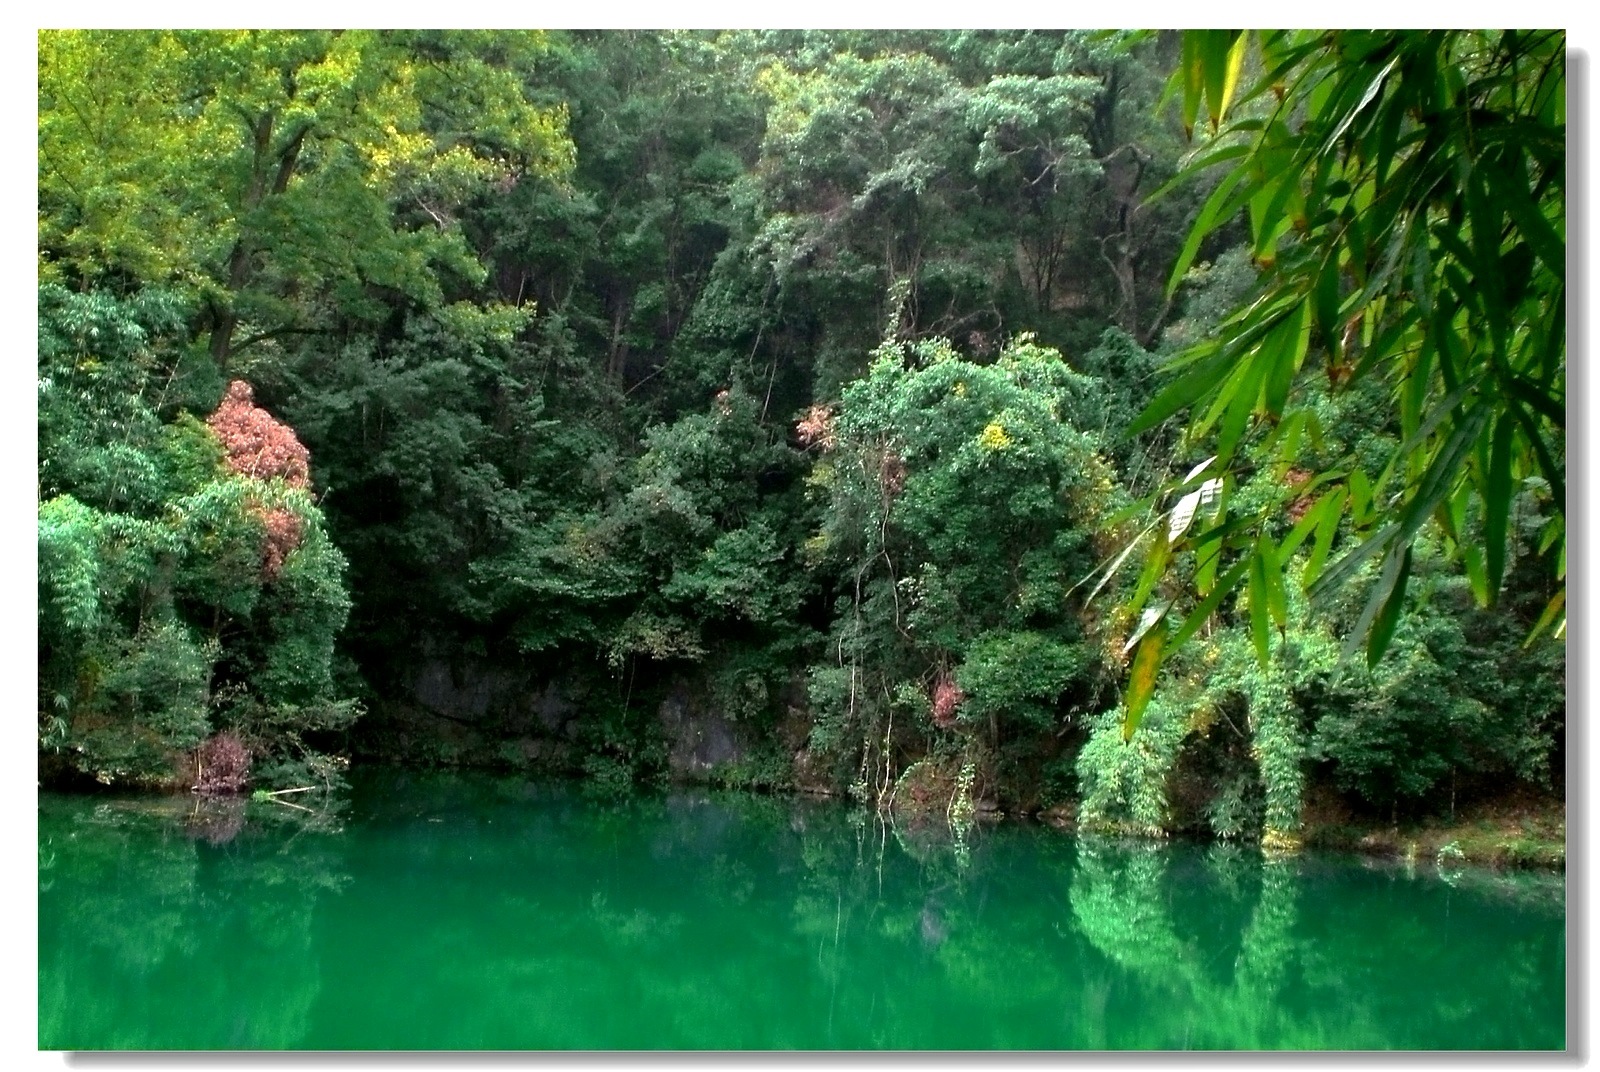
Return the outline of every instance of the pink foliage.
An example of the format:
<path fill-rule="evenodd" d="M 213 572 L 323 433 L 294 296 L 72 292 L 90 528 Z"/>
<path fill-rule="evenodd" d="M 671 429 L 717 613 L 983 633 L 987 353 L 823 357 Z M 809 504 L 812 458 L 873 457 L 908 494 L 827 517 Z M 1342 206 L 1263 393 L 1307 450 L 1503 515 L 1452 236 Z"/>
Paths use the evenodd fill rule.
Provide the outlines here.
<path fill-rule="evenodd" d="M 237 473 L 265 480 L 278 477 L 294 488 L 306 488 L 309 483 L 309 454 L 290 428 L 253 404 L 253 390 L 246 381 L 236 380 L 229 384 L 221 404 L 207 422 L 224 446 L 229 466 Z"/>
<path fill-rule="evenodd" d="M 290 510 L 258 508 L 257 512 L 266 525 L 266 536 L 263 551 L 262 575 L 268 582 L 276 579 L 287 556 L 300 545 L 303 534 L 302 520 Z"/>
<path fill-rule="evenodd" d="M 819 447 L 824 450 L 832 449 L 836 444 L 836 436 L 834 430 L 834 416 L 827 406 L 819 404 L 809 408 L 797 424 L 796 431 L 802 445 L 808 448 Z"/>
<path fill-rule="evenodd" d="M 948 729 L 954 726 L 956 721 L 956 711 L 965 698 L 963 690 L 947 676 L 939 679 L 934 688 L 932 698 L 932 714 L 934 722 L 941 728 Z"/>
<path fill-rule="evenodd" d="M 207 422 L 225 449 L 229 466 L 239 474 L 263 480 L 279 478 L 292 487 L 305 489 L 309 483 L 309 453 L 290 428 L 253 404 L 253 390 L 246 381 L 236 380 L 229 384 L 222 402 Z M 255 508 L 264 523 L 266 532 L 262 552 L 262 577 L 269 582 L 276 579 L 288 554 L 298 547 L 303 537 L 303 526 L 299 517 L 289 510 L 259 506 Z"/>
<path fill-rule="evenodd" d="M 251 761 L 250 751 L 238 735 L 229 731 L 223 731 L 202 742 L 197 751 L 197 779 L 195 788 L 204 793 L 232 793 L 240 791 L 248 784 Z"/>

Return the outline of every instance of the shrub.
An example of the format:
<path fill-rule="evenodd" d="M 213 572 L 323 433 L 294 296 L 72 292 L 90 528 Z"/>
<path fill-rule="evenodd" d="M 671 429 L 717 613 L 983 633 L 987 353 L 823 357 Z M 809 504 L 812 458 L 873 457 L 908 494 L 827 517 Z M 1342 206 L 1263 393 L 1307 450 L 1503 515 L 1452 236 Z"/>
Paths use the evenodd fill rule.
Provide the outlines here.
<path fill-rule="evenodd" d="M 236 733 L 225 731 L 204 740 L 196 751 L 196 789 L 205 794 L 236 793 L 246 788 L 250 781 L 251 752 Z"/>

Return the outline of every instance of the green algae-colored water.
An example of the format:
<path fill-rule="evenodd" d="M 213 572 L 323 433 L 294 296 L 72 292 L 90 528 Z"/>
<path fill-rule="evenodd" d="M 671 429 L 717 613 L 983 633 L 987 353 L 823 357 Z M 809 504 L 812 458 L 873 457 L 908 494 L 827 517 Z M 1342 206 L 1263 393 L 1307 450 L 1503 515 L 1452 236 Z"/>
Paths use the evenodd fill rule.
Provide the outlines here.
<path fill-rule="evenodd" d="M 39 1047 L 46 1049 L 872 1049 L 1562 1049 L 1566 1043 L 1563 878 L 1375 863 L 1320 855 L 1265 861 L 1256 849 L 1099 841 L 1021 823 L 989 824 L 955 840 L 943 824 L 900 830 L 840 804 L 693 791 L 608 803 L 570 787 L 495 777 L 362 772 L 341 809 L 306 811 L 260 802 L 204 807 L 185 799 L 41 796 L 39 814 Z"/>

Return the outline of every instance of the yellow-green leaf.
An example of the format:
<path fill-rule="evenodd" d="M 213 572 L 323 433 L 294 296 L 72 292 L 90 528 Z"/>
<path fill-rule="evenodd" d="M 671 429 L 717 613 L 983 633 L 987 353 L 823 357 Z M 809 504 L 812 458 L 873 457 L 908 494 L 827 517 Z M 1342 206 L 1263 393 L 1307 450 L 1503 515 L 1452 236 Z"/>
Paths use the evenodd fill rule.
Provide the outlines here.
<path fill-rule="evenodd" d="M 1133 659 L 1129 682 L 1124 699 L 1123 737 L 1125 741 L 1130 740 L 1142 719 L 1144 710 L 1153 692 L 1165 644 L 1166 631 L 1163 627 L 1151 630 L 1143 639 Z"/>

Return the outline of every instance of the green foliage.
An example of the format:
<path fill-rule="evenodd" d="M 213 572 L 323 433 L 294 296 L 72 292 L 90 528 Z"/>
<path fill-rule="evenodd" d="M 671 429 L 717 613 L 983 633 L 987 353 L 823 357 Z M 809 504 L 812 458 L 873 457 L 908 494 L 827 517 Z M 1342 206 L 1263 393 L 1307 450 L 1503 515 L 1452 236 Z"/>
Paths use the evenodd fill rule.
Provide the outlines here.
<path fill-rule="evenodd" d="M 767 791 L 787 789 L 792 783 L 792 770 L 789 758 L 777 746 L 768 744 L 755 750 L 740 759 L 721 764 L 710 772 L 709 780 L 724 788 Z"/>
<path fill-rule="evenodd" d="M 597 796 L 614 799 L 628 796 L 634 789 L 634 771 L 632 765 L 622 758 L 593 753 L 585 759 L 583 765 L 585 788 Z"/>
<path fill-rule="evenodd" d="M 976 639 L 967 650 L 966 657 L 956 673 L 956 680 L 966 695 L 961 718 L 979 720 L 1003 716 L 1040 730 L 1056 728 L 1056 699 L 1095 668 L 1095 658 L 1079 644 L 1067 644 L 1033 631 L 990 633 Z"/>
<path fill-rule="evenodd" d="M 1470 609 L 1465 580 L 1459 576 L 1436 579 L 1423 574 L 1435 590 L 1429 603 L 1413 608 L 1397 628 L 1393 654 L 1369 676 L 1350 675 L 1312 683 L 1307 700 L 1317 715 L 1310 743 L 1312 756 L 1329 764 L 1333 783 L 1376 809 L 1411 808 L 1444 786 L 1469 790 L 1511 778 L 1533 784 L 1549 784 L 1554 735 L 1564 703 L 1563 652 L 1550 641 L 1525 650 L 1519 625 L 1502 614 Z"/>
<path fill-rule="evenodd" d="M 1294 701 L 1294 685 L 1319 672 L 1326 672 L 1337 663 L 1334 648 L 1324 633 L 1295 630 L 1282 642 L 1265 668 L 1253 652 L 1254 641 L 1241 629 L 1221 633 L 1203 659 L 1206 665 L 1206 692 L 1201 704 L 1221 709 L 1231 705 L 1239 708 L 1250 736 L 1250 752 L 1263 793 L 1261 834 L 1291 835 L 1300 828 L 1307 753 L 1303 727 L 1304 714 Z M 1225 799 L 1213 805 L 1227 826 L 1229 803 Z"/>
<path fill-rule="evenodd" d="M 1168 832 L 1170 822 L 1166 783 L 1189 727 L 1186 716 L 1164 695 L 1154 700 L 1131 738 L 1124 740 L 1122 712 L 1113 710 L 1094 717 L 1090 736 L 1075 760 L 1080 793 L 1079 822 L 1085 829 L 1159 836 Z"/>
<path fill-rule="evenodd" d="M 1564 649 L 1521 642 L 1564 621 L 1562 36 L 1515 33 L 1170 34 L 1038 31 L 89 31 L 49 31 L 39 37 L 39 735 L 46 755 L 109 779 L 164 779 L 198 735 L 229 728 L 251 741 L 258 781 L 334 785 L 356 701 L 406 700 L 420 655 L 453 655 L 582 697 L 557 751 L 607 785 L 652 779 L 666 766 L 655 704 L 686 686 L 770 752 L 725 776 L 776 785 L 809 714 L 804 772 L 884 803 L 907 770 L 969 776 L 969 803 L 1003 795 L 1007 809 L 1091 794 L 1104 819 L 1153 829 L 1203 813 L 1226 836 L 1293 830 L 1306 778 L 1325 778 L 1366 807 L 1423 807 L 1451 787 L 1551 779 L 1561 768 Z M 314 494 L 237 475 L 203 419 L 240 375 L 310 449 Z M 1161 724 L 1155 758 L 1089 727 L 1122 679 L 1124 735 L 1147 708 Z M 1393 646 L 1394 667 L 1331 668 L 1333 635 Z M 1187 163 L 1183 136 L 1205 100 L 1219 121 Z M 422 737 L 419 751 L 459 762 L 460 743 Z M 1180 109 L 1154 107 L 1174 68 Z M 1156 686 L 1194 700 L 1181 717 Z"/>
<path fill-rule="evenodd" d="M 813 750 L 860 749 L 864 765 L 885 764 L 879 779 L 887 785 L 895 730 L 925 750 L 951 731 L 972 745 L 999 746 L 999 728 L 1031 737 L 1052 731 L 1093 696 L 1099 662 L 1080 642 L 1081 631 L 1066 602 L 1072 578 L 1088 566 L 1089 533 L 1117 497 L 1110 468 L 1096 453 L 1094 442 L 1059 416 L 1084 381 L 1053 352 L 1022 339 L 990 366 L 962 360 L 943 342 L 880 348 L 868 377 L 849 387 L 831 430 L 822 528 L 816 541 L 821 561 L 839 571 L 829 662 L 812 668 Z"/>
<path fill-rule="evenodd" d="M 1175 264 L 1169 292 L 1183 276 L 1207 236 L 1246 212 L 1254 258 L 1269 271 L 1212 338 L 1197 342 L 1169 364 L 1176 375 L 1131 427 L 1136 432 L 1188 410 L 1187 442 L 1214 445 L 1211 473 L 1228 474 L 1252 432 L 1265 434 L 1280 470 L 1301 464 L 1313 410 L 1303 404 L 1311 360 L 1321 360 L 1335 389 L 1376 379 L 1386 387 L 1391 445 L 1375 474 L 1349 456 L 1315 469 L 1325 496 L 1316 526 L 1325 545 L 1343 516 L 1350 520 L 1348 549 L 1305 579 L 1325 600 L 1370 560 L 1381 562 L 1347 642 L 1376 664 L 1396 631 L 1418 536 L 1433 519 L 1464 563 L 1480 605 L 1493 605 L 1502 588 L 1514 499 L 1533 482 L 1552 496 L 1540 550 L 1556 588 L 1546 619 L 1564 622 L 1564 280 L 1564 34 L 1559 31 L 1299 31 L 1260 33 L 1262 76 L 1239 94 L 1233 123 L 1224 125 L 1250 35 L 1192 32 L 1173 86 L 1182 88 L 1187 126 L 1205 97 L 1214 135 L 1185 171 L 1228 165 Z M 1289 499 L 1287 491 L 1255 512 L 1238 511 L 1193 540 L 1199 556 L 1249 559 L 1253 589 L 1273 590 L 1287 556 L 1267 532 Z"/>
<path fill-rule="evenodd" d="M 356 712 L 348 701 L 335 701 L 331 670 L 334 641 L 350 605 L 342 583 L 344 559 L 326 538 L 319 510 L 305 491 L 232 473 L 212 430 L 185 413 L 164 424 L 147 398 L 176 358 L 156 337 L 170 307 L 155 297 L 123 303 L 99 293 L 75 295 L 47 283 L 40 292 L 41 456 L 52 464 L 42 467 L 39 524 L 41 738 L 79 770 L 107 783 L 162 783 L 180 777 L 183 758 L 218 728 L 238 727 L 261 758 L 313 754 L 301 735 L 346 726 Z M 265 570 L 266 515 L 277 509 L 293 512 L 301 535 L 274 577 Z M 234 713 L 245 702 L 266 713 L 247 723 Z M 340 719 L 316 713 L 338 707 Z"/>
<path fill-rule="evenodd" d="M 440 304 L 450 274 L 472 279 L 482 272 L 453 218 L 465 201 L 495 181 L 558 174 L 572 163 L 561 111 L 537 108 L 525 98 L 521 74 L 541 44 L 537 35 L 452 31 L 76 31 L 43 31 L 40 36 L 40 278 L 109 286 L 122 279 L 175 285 L 203 299 L 210 354 L 225 367 L 233 353 L 287 332 L 326 329 L 329 314 L 381 322 L 387 310 L 369 294 L 370 287 L 391 288 L 427 305 Z M 327 303 L 301 300 L 309 290 Z"/>

